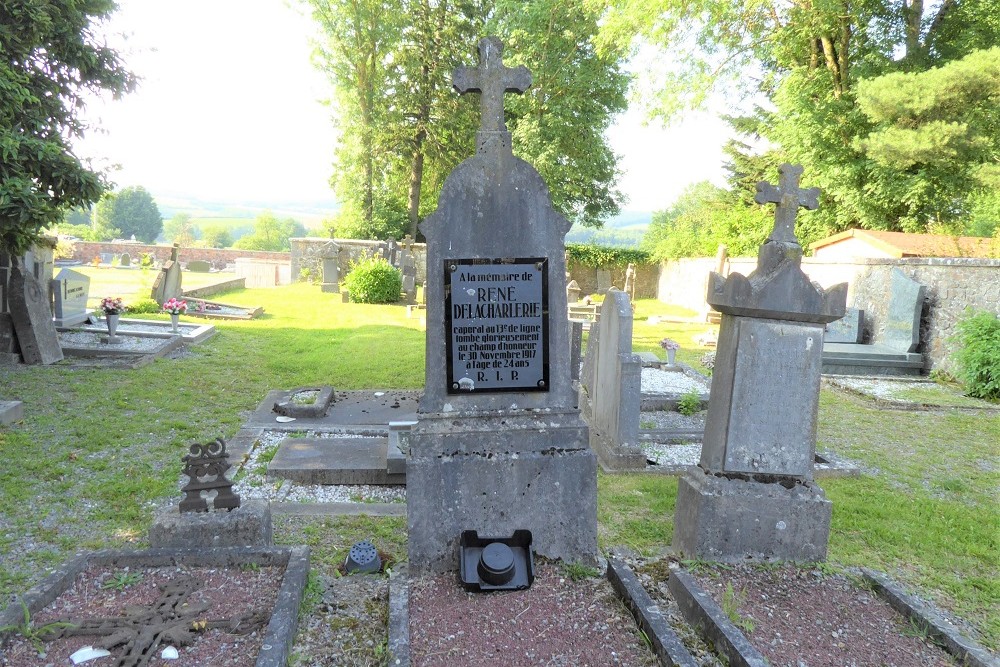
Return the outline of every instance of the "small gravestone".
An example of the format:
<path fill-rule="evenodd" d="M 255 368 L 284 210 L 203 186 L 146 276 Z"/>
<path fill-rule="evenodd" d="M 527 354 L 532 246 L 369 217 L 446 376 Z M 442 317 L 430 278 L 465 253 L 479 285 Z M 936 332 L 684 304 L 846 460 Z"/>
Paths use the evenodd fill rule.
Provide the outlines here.
<path fill-rule="evenodd" d="M 412 252 L 407 245 L 404 247 L 400 254 L 400 265 L 402 276 L 402 290 L 404 297 L 404 302 L 408 304 L 415 304 L 417 291 L 416 284 L 416 262 Z"/>
<path fill-rule="evenodd" d="M 586 382 L 581 387 L 581 401 L 588 416 L 591 446 L 603 464 L 614 469 L 644 469 L 646 464 L 646 457 L 638 442 L 641 401 L 641 376 L 642 362 L 639 356 L 632 353 L 633 316 L 631 304 L 627 293 L 610 288 L 601 307 L 601 316 L 597 327 L 591 327 L 591 336 L 599 328 L 594 349 L 588 348 L 588 355 L 595 355 Z"/>
<path fill-rule="evenodd" d="M 226 449 L 226 444 L 221 438 L 206 444 L 193 444 L 183 459 L 185 466 L 183 473 L 189 477 L 189 482 L 181 489 L 185 496 L 179 506 L 181 512 L 207 512 L 209 508 L 203 493 L 215 492 L 212 508 L 230 510 L 240 507 L 240 498 L 232 492 L 233 483 L 224 475 L 231 466 Z"/>
<path fill-rule="evenodd" d="M 890 275 L 890 297 L 884 330 L 880 337 L 880 343 L 896 352 L 905 353 L 913 353 L 919 344 L 920 322 L 926 289 L 923 285 L 909 278 L 897 268 L 893 268 Z"/>
<path fill-rule="evenodd" d="M 446 178 L 436 211 L 420 225 L 427 240 L 427 319 L 425 388 L 411 435 L 406 471 L 409 564 L 412 572 L 456 570 L 462 531 L 478 531 L 480 535 L 509 536 L 520 530 L 531 531 L 533 550 L 542 556 L 589 564 L 597 561 L 596 460 L 588 445 L 587 428 L 577 409 L 569 365 L 569 330 L 566 316 L 564 240 L 571 224 L 554 209 L 542 178 L 530 164 L 514 156 L 504 118 L 503 93 L 525 91 L 532 78 L 526 67 L 510 68 L 502 64 L 502 43 L 494 37 L 479 41 L 479 68 L 457 68 L 453 81 L 458 92 L 480 92 L 481 123 L 475 155 L 462 163 Z"/>
<path fill-rule="evenodd" d="M 777 202 L 774 229 L 759 251 L 757 269 L 748 277 L 733 272 L 727 279 L 716 273 L 711 275 L 707 300 L 722 316 L 700 464 L 687 470 L 679 482 L 673 545 L 686 556 L 731 562 L 756 557 L 801 561 L 822 560 L 826 557 L 832 506 L 813 479 L 822 348 L 825 324 L 844 316 L 847 287 L 845 283 L 824 291 L 812 283 L 801 269 L 802 250 L 793 231 L 798 207 L 817 208 L 819 189 L 801 190 L 797 184 L 803 169 L 786 164 L 780 166 L 780 186 L 758 183 L 757 203 Z"/>
<path fill-rule="evenodd" d="M 64 359 L 55 326 L 53 322 L 49 299 L 49 280 L 43 283 L 30 273 L 24 270 L 20 262 L 15 262 L 11 269 L 9 303 L 11 317 L 22 358 L 26 364 L 51 364 Z"/>
<path fill-rule="evenodd" d="M 863 335 L 863 323 L 864 311 L 856 308 L 847 308 L 844 317 L 840 319 L 827 324 L 825 333 L 824 342 L 829 343 L 844 343 L 861 344 Z"/>
<path fill-rule="evenodd" d="M 187 263 L 187 270 L 192 272 L 205 273 L 210 272 L 212 267 L 210 262 L 203 260 L 192 260 Z"/>
<path fill-rule="evenodd" d="M 114 255 L 111 253 L 107 253 L 103 252 L 99 254 L 100 258 L 100 261 L 102 264 L 106 264 L 110 265 L 114 259 Z"/>
<path fill-rule="evenodd" d="M 132 259 L 130 253 L 125 252 L 120 255 L 119 260 L 119 266 L 124 267 L 130 267 Z"/>
<path fill-rule="evenodd" d="M 339 261 L 340 246 L 333 241 L 329 241 L 319 250 L 318 254 L 321 260 L 322 278 L 321 291 L 328 293 L 340 293 L 339 282 L 340 278 Z"/>
<path fill-rule="evenodd" d="M 605 269 L 597 269 L 597 291 L 599 294 L 603 294 L 613 286 L 611 272 Z"/>
<path fill-rule="evenodd" d="M 178 245 L 174 244 L 171 251 L 171 257 L 162 266 L 151 291 L 151 298 L 161 305 L 171 298 L 181 297 L 183 294 L 181 286 L 182 277 L 180 265 L 178 261 Z"/>
<path fill-rule="evenodd" d="M 54 322 L 57 327 L 70 327 L 86 321 L 90 314 L 87 304 L 89 293 L 90 277 L 69 269 L 63 268 L 52 281 L 52 288 L 54 300 Z"/>

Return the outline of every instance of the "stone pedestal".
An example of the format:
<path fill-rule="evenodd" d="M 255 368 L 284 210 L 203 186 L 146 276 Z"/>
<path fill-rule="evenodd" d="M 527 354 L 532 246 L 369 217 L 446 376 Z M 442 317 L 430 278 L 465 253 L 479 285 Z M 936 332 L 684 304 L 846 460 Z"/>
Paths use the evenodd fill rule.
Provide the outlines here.
<path fill-rule="evenodd" d="M 407 464 L 409 560 L 419 571 L 442 572 L 458 568 L 458 544 L 462 530 L 476 530 L 482 536 L 509 536 L 517 529 L 531 530 L 533 551 L 538 555 L 593 565 L 597 563 L 596 506 L 596 460 L 587 443 L 587 428 L 577 413 L 568 411 L 527 412 L 506 414 L 422 415 L 411 433 L 409 459 Z"/>
<path fill-rule="evenodd" d="M 819 486 L 812 482 L 795 484 L 764 483 L 736 478 L 716 477 L 697 467 L 691 467 L 679 480 L 673 546 L 682 552 L 708 560 L 736 562 L 751 558 L 802 561 L 817 561 L 826 559 L 832 509 L 832 504 Z"/>
<path fill-rule="evenodd" d="M 177 507 L 171 507 L 157 514 L 149 532 L 150 545 L 155 548 L 166 547 L 206 547 L 271 546 L 273 533 L 270 504 L 262 500 L 250 500 L 231 511 L 191 512 L 179 512 Z"/>

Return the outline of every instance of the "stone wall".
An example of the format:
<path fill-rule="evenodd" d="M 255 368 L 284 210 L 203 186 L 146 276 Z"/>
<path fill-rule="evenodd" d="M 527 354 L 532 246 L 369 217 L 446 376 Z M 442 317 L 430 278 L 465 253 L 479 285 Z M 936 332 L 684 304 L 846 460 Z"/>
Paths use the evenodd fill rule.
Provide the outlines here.
<path fill-rule="evenodd" d="M 598 275 L 601 270 L 609 271 L 611 285 L 623 291 L 627 265 L 597 268 L 584 265 L 570 258 L 568 268 L 571 280 L 576 280 L 581 290 L 581 298 L 586 295 L 600 293 Z M 635 298 L 657 298 L 659 272 L 659 267 L 654 264 L 636 264 L 636 277 Z"/>
<path fill-rule="evenodd" d="M 123 243 L 74 241 L 74 259 L 89 264 L 93 258 L 103 253 L 119 255 L 127 251 L 135 262 L 143 253 L 150 253 L 161 263 L 170 258 L 172 244 L 154 245 L 128 242 Z M 214 268 L 220 269 L 240 258 L 261 259 L 287 262 L 290 258 L 290 252 L 255 251 L 227 248 L 223 249 L 209 248 L 194 248 L 180 247 L 178 254 L 178 258 L 183 267 L 188 261 L 201 260 L 210 262 Z"/>
<path fill-rule="evenodd" d="M 322 276 L 322 268 L 319 250 L 332 240 L 328 238 L 304 237 L 290 239 L 291 249 L 291 274 L 294 281 L 300 278 L 303 269 L 308 269 L 315 275 Z M 356 261 L 363 256 L 372 254 L 382 241 L 344 239 L 332 239 L 340 248 L 338 261 L 341 280 L 349 271 L 351 263 Z M 412 249 L 416 263 L 416 284 L 422 284 L 426 279 L 426 243 L 414 243 Z"/>
<path fill-rule="evenodd" d="M 952 372 L 954 368 L 949 358 L 953 348 L 948 339 L 955 331 L 955 326 L 968 307 L 1000 314 L 1000 260 L 960 258 L 855 259 L 849 262 L 842 262 L 805 258 L 801 266 L 810 279 L 826 288 L 842 282 L 849 284 L 847 305 L 865 310 L 865 341 L 869 342 L 877 337 L 885 323 L 890 272 L 894 267 L 927 287 L 927 298 L 922 319 L 919 351 L 926 355 L 925 370 L 937 369 Z M 666 262 L 661 265 L 657 298 L 663 302 L 683 306 L 699 312 L 707 312 L 705 301 L 708 273 L 715 269 L 715 258 L 697 258 Z M 757 258 L 731 258 L 727 270 L 748 275 L 755 267 Z"/>

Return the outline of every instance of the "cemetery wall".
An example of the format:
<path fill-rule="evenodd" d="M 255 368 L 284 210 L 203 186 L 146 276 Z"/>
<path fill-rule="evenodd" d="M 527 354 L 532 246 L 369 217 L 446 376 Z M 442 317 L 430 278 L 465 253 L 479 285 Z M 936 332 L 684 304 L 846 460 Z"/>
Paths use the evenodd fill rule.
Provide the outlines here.
<path fill-rule="evenodd" d="M 955 326 L 969 307 L 992 312 L 1000 316 L 1000 260 L 964 258 L 857 259 L 843 262 L 805 258 L 802 263 L 803 271 L 814 281 L 826 288 L 846 281 L 849 286 L 847 305 L 865 310 L 865 343 L 873 340 L 884 326 L 888 300 L 889 275 L 893 268 L 899 268 L 903 273 L 927 287 L 927 300 L 922 318 L 919 352 L 926 354 L 925 370 L 938 369 L 950 372 L 954 370 L 948 357 L 953 347 L 947 340 L 955 331 Z M 657 299 L 704 313 L 708 274 L 716 268 L 715 258 L 694 258 L 665 262 L 660 265 Z M 727 271 L 747 275 L 755 268 L 756 258 L 730 258 Z"/>
<path fill-rule="evenodd" d="M 332 240 L 328 238 L 305 237 L 290 239 L 291 249 L 291 275 L 297 280 L 301 275 L 301 270 L 307 268 L 315 275 L 322 275 L 321 260 L 317 250 Z M 338 259 L 339 270 L 341 278 L 347 275 L 351 264 L 365 255 L 371 255 L 383 241 L 346 239 L 332 239 L 340 248 Z M 426 280 L 426 243 L 414 243 L 412 247 L 417 270 L 416 281 L 419 285 Z"/>
<path fill-rule="evenodd" d="M 617 266 L 595 267 L 588 266 L 569 258 L 568 269 L 571 279 L 576 280 L 581 290 L 581 296 L 592 294 L 603 294 L 611 286 L 615 286 L 620 290 L 624 289 L 625 277 L 627 265 Z M 635 298 L 656 298 L 658 293 L 659 267 L 654 264 L 636 264 L 636 279 Z"/>
<path fill-rule="evenodd" d="M 119 255 L 127 251 L 135 261 L 144 253 L 152 253 L 160 264 L 170 258 L 172 245 L 167 244 L 155 245 L 127 242 L 127 243 L 100 242 L 75 241 L 73 259 L 89 264 L 94 257 L 103 254 Z M 220 269 L 240 258 L 262 259 L 276 261 L 289 261 L 289 252 L 260 251 L 244 250 L 228 248 L 221 249 L 213 248 L 196 248 L 180 247 L 178 254 L 178 258 L 182 265 L 194 260 L 210 261 L 214 268 Z"/>

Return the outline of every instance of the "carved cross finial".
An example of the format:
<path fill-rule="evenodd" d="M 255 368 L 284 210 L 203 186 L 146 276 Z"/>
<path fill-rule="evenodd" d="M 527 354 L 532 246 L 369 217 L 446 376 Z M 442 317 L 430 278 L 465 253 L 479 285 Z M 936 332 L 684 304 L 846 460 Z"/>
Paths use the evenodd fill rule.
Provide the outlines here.
<path fill-rule="evenodd" d="M 778 188 L 767 182 L 757 182 L 755 200 L 759 204 L 776 203 L 775 225 L 767 241 L 788 242 L 798 244 L 794 229 L 798 206 L 814 211 L 818 206 L 819 188 L 799 189 L 799 180 L 803 172 L 803 166 L 785 163 L 779 166 L 779 184 Z"/>
<path fill-rule="evenodd" d="M 480 104 L 482 117 L 480 131 L 503 132 L 507 130 L 504 119 L 504 93 L 509 92 L 523 93 L 531 84 L 531 72 L 525 67 L 509 68 L 504 66 L 502 60 L 503 44 L 497 37 L 487 37 L 480 40 L 478 47 L 480 63 L 479 68 L 457 67 L 453 75 L 453 86 L 460 93 L 477 92 L 481 94 Z"/>

